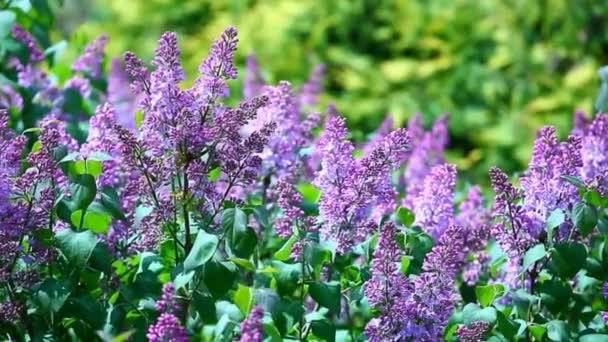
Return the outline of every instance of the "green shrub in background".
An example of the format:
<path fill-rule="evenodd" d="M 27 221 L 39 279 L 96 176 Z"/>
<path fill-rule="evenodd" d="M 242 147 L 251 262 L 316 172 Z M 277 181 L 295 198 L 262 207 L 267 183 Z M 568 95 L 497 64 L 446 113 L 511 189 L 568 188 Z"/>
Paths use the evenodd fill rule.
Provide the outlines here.
<path fill-rule="evenodd" d="M 537 1 L 491 0 L 486 1 L 400 0 L 258 0 L 227 1 L 207 0 L 127 0 L 83 1 L 67 1 L 59 20 L 65 32 L 71 32 L 80 20 L 88 20 L 76 32 L 91 37 L 105 30 L 111 35 L 110 54 L 129 49 L 148 57 L 153 53 L 155 40 L 164 29 L 179 31 L 188 73 L 192 75 L 214 34 L 228 24 L 236 25 L 241 33 L 241 48 L 237 60 L 243 63 L 246 55 L 255 51 L 268 79 L 273 82 L 283 79 L 303 80 L 314 63 L 323 62 L 328 66 L 326 101 L 335 101 L 360 137 L 376 128 L 386 113 L 391 112 L 400 126 L 415 112 L 423 112 L 428 123 L 445 111 L 451 114 L 451 159 L 472 176 L 481 176 L 490 165 L 499 165 L 510 171 L 520 170 L 530 150 L 534 131 L 543 124 L 552 123 L 562 132 L 569 131 L 572 112 L 578 108 L 591 111 L 597 85 L 596 72 L 608 48 L 608 30 L 602 15 L 608 11 L 608 2 L 589 0 L 551 0 Z"/>

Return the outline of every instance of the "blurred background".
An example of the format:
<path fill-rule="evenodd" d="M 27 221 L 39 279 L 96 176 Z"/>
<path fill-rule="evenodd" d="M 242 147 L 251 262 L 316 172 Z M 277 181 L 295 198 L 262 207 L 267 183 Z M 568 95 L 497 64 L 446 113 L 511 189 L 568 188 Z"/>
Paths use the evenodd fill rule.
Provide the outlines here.
<path fill-rule="evenodd" d="M 109 53 L 116 56 L 129 49 L 150 60 L 158 38 L 164 30 L 177 31 L 186 69 L 191 79 L 195 77 L 198 64 L 207 53 L 211 41 L 228 25 L 235 25 L 240 31 L 238 62 L 242 66 L 247 55 L 255 52 L 267 80 L 273 83 L 285 79 L 301 85 L 315 63 L 327 64 L 326 89 L 321 109 L 330 101 L 335 101 L 340 112 L 347 117 L 355 139 L 362 139 L 379 125 L 387 113 L 393 113 L 397 125 L 405 125 L 408 118 L 415 112 L 423 113 L 427 125 L 443 113 L 450 113 L 450 160 L 458 164 L 466 176 L 484 179 L 489 166 L 497 165 L 511 172 L 525 169 L 536 129 L 547 124 L 555 125 L 563 137 L 570 132 L 573 111 L 581 109 L 591 114 L 599 83 L 597 69 L 608 61 L 608 1 L 594 0 L 330 0 L 65 0 L 63 7 L 57 9 L 58 35 L 71 38 L 77 49 L 103 31 L 110 35 Z M 233 84 L 234 94 L 240 95 L 240 81 Z"/>

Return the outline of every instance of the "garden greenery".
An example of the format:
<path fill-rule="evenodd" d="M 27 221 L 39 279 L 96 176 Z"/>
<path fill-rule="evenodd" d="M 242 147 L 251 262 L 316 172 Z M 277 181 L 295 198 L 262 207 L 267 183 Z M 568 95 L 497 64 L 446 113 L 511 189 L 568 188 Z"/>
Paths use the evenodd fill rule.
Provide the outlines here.
<path fill-rule="evenodd" d="M 458 169 L 442 157 L 448 143 L 447 116 L 441 117 L 427 130 L 418 114 L 403 128 L 394 129 L 390 115 L 369 142 L 355 145 L 337 108 L 331 104 L 324 115 L 314 111 L 322 86 L 323 65 L 314 68 L 308 81 L 298 88 L 285 81 L 267 85 L 253 56 L 248 61 L 242 102 L 231 106 L 224 102 L 238 73 L 233 60 L 239 37 L 235 28 L 225 28 L 200 64 L 198 77 L 185 88 L 177 35 L 168 31 L 161 36 L 153 59 L 148 64 L 129 51 L 111 62 L 109 75 L 104 75 L 106 35 L 91 41 L 65 78 L 48 73 L 56 48 L 46 48 L 15 18 L 7 18 L 11 25 L 2 54 L 3 78 L 0 121 L 0 333 L 7 340 L 294 341 L 607 341 L 608 195 L 608 115 L 599 113 L 593 119 L 576 112 L 572 134 L 562 142 L 551 125 L 539 130 L 527 170 L 513 182 L 497 166 L 488 171 L 495 197 L 487 202 L 479 186 L 458 187 Z"/>

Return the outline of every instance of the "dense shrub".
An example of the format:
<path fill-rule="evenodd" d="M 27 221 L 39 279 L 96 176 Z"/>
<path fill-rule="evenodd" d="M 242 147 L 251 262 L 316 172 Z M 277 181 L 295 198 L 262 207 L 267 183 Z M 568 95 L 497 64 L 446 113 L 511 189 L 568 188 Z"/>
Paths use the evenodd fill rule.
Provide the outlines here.
<path fill-rule="evenodd" d="M 351 142 L 345 120 L 331 104 L 323 116 L 312 109 L 322 91 L 318 67 L 300 88 L 282 80 L 276 86 L 266 84 L 253 57 L 248 62 L 243 99 L 235 106 L 223 102 L 230 95 L 229 81 L 239 77 L 233 60 L 238 41 L 236 28 L 226 28 L 200 64 L 198 77 L 186 88 L 176 33 L 163 33 L 150 66 L 131 52 L 112 62 L 108 77 L 104 73 L 106 35 L 96 38 L 61 78 L 47 71 L 54 50 L 45 50 L 20 22 L 12 24 L 1 66 L 6 78 L 0 112 L 0 241 L 2 248 L 0 275 L 0 331 L 9 340 L 33 340 L 270 341 L 292 340 L 329 341 L 480 341 L 484 340 L 601 341 L 608 339 L 606 286 L 607 186 L 608 115 L 599 113 L 592 120 L 578 111 L 571 135 L 562 142 L 551 125 L 539 130 L 527 170 L 514 182 L 496 166 L 488 172 L 495 196 L 490 207 L 478 185 L 459 187 L 457 166 L 446 162 L 443 153 L 448 143 L 448 117 L 439 117 L 428 131 L 415 115 L 406 128 L 393 129 L 392 117 L 363 145 Z"/>

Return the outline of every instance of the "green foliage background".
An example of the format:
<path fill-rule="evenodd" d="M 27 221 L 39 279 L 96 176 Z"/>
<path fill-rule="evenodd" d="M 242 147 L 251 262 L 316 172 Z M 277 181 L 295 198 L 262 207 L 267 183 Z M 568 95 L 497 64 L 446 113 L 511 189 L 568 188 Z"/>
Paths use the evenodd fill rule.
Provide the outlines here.
<path fill-rule="evenodd" d="M 603 15 L 608 12 L 608 2 L 589 0 L 484 0 L 239 0 L 229 1 L 207 0 L 94 0 L 90 1 L 67 1 L 57 20 L 65 34 L 76 30 L 76 37 L 92 37 L 103 31 L 110 33 L 109 53 L 117 55 L 128 49 L 150 58 L 162 30 L 178 31 L 188 73 L 192 76 L 211 42 L 227 24 L 239 28 L 241 42 L 238 59 L 242 64 L 246 55 L 255 51 L 270 82 L 286 79 L 298 83 L 305 79 L 312 65 L 321 61 L 328 65 L 324 103 L 335 101 L 359 136 L 374 131 L 388 111 L 394 115 L 397 123 L 402 126 L 413 112 L 424 112 L 427 124 L 443 112 L 451 113 L 451 144 L 450 159 L 471 177 L 483 177 L 490 165 L 498 165 L 509 171 L 522 170 L 527 161 L 536 129 L 545 124 L 554 124 L 564 137 L 570 130 L 572 114 L 576 108 L 591 112 L 599 80 L 595 71 L 605 62 L 608 51 L 608 27 Z"/>

